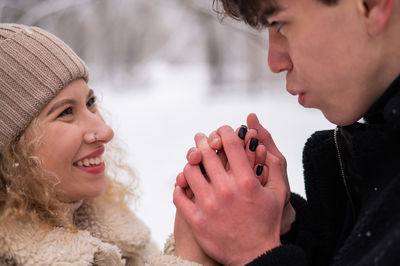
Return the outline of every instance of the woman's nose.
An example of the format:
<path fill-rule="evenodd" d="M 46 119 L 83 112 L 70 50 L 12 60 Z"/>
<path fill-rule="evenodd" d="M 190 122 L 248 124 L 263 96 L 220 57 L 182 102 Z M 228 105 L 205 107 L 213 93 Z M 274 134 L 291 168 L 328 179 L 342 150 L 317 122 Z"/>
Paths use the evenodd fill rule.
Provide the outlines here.
<path fill-rule="evenodd" d="M 89 144 L 94 143 L 100 143 L 105 144 L 109 142 L 113 137 L 114 136 L 114 132 L 111 127 L 107 125 L 99 113 L 94 113 L 96 114 L 92 114 L 96 117 L 92 117 L 91 122 L 87 124 L 87 128 L 85 133 L 84 136 L 84 141 Z"/>

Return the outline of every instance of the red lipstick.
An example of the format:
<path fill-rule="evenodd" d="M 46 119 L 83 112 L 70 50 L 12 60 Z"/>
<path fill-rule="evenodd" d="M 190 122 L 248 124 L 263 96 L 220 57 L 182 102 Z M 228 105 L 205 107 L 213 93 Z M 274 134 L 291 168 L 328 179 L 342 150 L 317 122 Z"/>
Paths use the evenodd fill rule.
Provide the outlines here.
<path fill-rule="evenodd" d="M 87 158 L 91 158 L 98 157 L 103 154 L 105 150 L 104 146 L 101 146 L 99 149 L 81 158 L 77 160 L 74 164 Z"/>
<path fill-rule="evenodd" d="M 95 151 L 81 158 L 72 164 L 79 169 L 91 174 L 98 174 L 103 172 L 105 168 L 105 164 L 106 163 L 102 162 L 98 165 L 88 166 L 80 166 L 76 163 L 85 159 L 93 158 L 101 156 L 104 153 L 105 149 L 103 145 L 102 147 Z"/>

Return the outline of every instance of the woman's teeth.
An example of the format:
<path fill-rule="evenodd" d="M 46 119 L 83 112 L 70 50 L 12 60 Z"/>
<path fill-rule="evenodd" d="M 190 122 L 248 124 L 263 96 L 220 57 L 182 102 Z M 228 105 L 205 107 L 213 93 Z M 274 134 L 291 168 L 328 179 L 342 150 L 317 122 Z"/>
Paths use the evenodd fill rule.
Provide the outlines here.
<path fill-rule="evenodd" d="M 103 162 L 103 158 L 101 157 L 96 157 L 92 158 L 88 158 L 77 162 L 76 164 L 80 167 L 87 167 L 99 165 Z"/>

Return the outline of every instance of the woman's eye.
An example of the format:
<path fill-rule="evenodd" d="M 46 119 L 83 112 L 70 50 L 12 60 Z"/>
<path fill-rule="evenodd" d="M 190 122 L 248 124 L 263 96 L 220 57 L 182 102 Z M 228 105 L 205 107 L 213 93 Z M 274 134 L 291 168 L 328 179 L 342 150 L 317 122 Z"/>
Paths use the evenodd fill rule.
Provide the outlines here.
<path fill-rule="evenodd" d="M 96 101 L 96 97 L 92 97 L 87 101 L 86 106 L 89 108 L 95 105 Z"/>
<path fill-rule="evenodd" d="M 62 117 L 67 115 L 71 115 L 72 113 L 72 107 L 69 107 L 67 108 L 60 113 L 57 117 L 57 118 Z"/>

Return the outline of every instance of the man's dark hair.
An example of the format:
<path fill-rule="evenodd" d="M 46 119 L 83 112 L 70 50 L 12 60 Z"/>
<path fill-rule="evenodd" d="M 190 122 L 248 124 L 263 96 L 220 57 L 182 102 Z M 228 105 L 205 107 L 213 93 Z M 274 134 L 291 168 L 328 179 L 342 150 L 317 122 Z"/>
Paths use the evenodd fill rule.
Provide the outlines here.
<path fill-rule="evenodd" d="M 277 2 L 278 0 L 213 0 L 213 6 L 217 13 L 224 16 L 228 16 L 234 19 L 239 21 L 243 21 L 251 26 L 255 28 L 261 28 L 267 24 L 265 17 L 265 15 L 272 15 L 270 11 L 276 10 Z M 340 0 L 315 0 L 327 5 L 334 5 Z M 265 6 L 269 7 L 265 12 Z"/>

